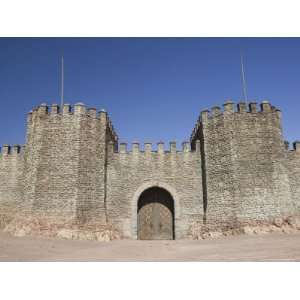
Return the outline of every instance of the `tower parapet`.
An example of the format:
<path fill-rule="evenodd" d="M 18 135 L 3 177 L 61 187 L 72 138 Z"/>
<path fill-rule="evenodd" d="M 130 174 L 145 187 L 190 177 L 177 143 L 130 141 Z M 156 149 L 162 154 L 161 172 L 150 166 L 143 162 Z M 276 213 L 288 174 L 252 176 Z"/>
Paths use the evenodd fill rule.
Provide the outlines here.
<path fill-rule="evenodd" d="M 105 120 L 104 121 L 106 124 L 108 133 L 113 141 L 118 142 L 118 136 L 106 111 L 102 110 L 97 114 L 96 108 L 87 108 L 84 103 L 79 102 L 72 106 L 70 104 L 66 104 L 61 108 L 58 104 L 53 104 L 48 106 L 45 102 L 38 106 L 28 113 L 27 118 L 27 123 L 29 126 L 33 119 L 34 120 L 37 121 L 37 117 L 47 117 L 49 118 L 54 117 L 59 118 L 62 122 L 65 118 L 76 117 L 81 117 L 89 119 Z"/>
<path fill-rule="evenodd" d="M 245 102 L 240 102 L 235 105 L 232 100 L 227 100 L 223 105 L 223 111 L 220 106 L 215 106 L 210 109 L 212 110 L 205 109 L 200 112 L 200 116 L 195 125 L 193 129 L 189 140 L 193 143 L 194 140 L 199 138 L 199 131 L 201 127 L 206 125 L 210 122 L 217 118 L 221 118 L 227 116 L 227 117 L 232 114 L 233 117 L 246 113 L 248 113 L 243 116 L 246 118 L 250 115 L 255 116 L 260 115 L 264 113 L 268 114 L 269 113 L 275 113 L 280 120 L 281 115 L 280 110 L 270 104 L 268 100 L 264 100 L 260 105 L 260 110 L 257 110 L 257 102 L 250 102 L 247 106 Z"/>

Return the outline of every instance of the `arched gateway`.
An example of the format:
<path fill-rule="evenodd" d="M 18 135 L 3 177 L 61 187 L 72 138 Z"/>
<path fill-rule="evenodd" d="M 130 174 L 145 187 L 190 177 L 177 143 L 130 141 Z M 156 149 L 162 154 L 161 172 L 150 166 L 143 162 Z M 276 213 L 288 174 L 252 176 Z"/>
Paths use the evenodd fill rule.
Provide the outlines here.
<path fill-rule="evenodd" d="M 174 202 L 172 197 L 170 193 L 164 189 L 159 187 L 151 187 L 144 191 L 140 196 L 138 202 L 138 210 L 137 227 L 138 239 L 145 240 L 154 240 L 158 239 L 162 240 L 165 239 L 167 240 L 174 239 Z"/>

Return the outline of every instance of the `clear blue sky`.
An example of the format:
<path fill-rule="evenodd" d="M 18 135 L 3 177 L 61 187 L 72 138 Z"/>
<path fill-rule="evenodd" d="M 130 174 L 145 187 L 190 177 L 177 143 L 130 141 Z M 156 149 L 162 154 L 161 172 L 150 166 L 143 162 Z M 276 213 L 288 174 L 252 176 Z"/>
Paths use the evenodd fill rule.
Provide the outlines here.
<path fill-rule="evenodd" d="M 0 38 L 0 98 L 1 102 L 0 117 L 0 144 L 24 143 L 26 113 L 40 103 L 59 103 L 59 90 L 60 74 L 59 57 L 63 51 L 65 59 L 65 98 L 68 103 L 84 102 L 88 106 L 107 109 L 121 141 L 131 142 L 136 141 L 148 141 L 152 142 L 176 140 L 178 144 L 189 138 L 192 129 L 200 111 L 222 103 L 230 98 L 236 102 L 242 99 L 242 91 L 240 71 L 240 50 L 244 55 L 249 99 L 259 101 L 267 99 L 283 111 L 283 125 L 285 138 L 290 141 L 300 139 L 300 39 L 278 38 L 117 38 Z"/>

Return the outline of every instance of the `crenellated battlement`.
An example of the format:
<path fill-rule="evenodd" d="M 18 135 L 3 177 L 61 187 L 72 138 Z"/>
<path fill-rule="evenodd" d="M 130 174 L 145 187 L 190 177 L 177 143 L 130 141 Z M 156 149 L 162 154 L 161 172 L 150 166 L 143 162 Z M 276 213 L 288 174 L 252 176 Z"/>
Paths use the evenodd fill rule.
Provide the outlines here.
<path fill-rule="evenodd" d="M 4 144 L 4 145 L 0 147 L 0 154 L 2 157 L 13 156 L 19 156 L 23 155 L 25 147 L 26 146 L 16 145 L 12 145 Z"/>
<path fill-rule="evenodd" d="M 300 152 L 300 141 L 298 140 L 293 143 L 293 147 L 296 152 Z"/>
<path fill-rule="evenodd" d="M 245 114 L 245 117 L 251 114 L 258 116 L 257 115 L 273 113 L 276 113 L 279 118 L 281 118 L 281 111 L 274 106 L 271 105 L 268 100 L 262 101 L 259 106 L 256 102 L 249 102 L 248 105 L 244 102 L 240 102 L 235 104 L 233 101 L 229 100 L 223 104 L 223 109 L 219 106 L 213 106 L 210 111 L 209 109 L 202 110 L 193 130 L 190 138 L 191 142 L 194 141 L 195 137 L 199 134 L 199 128 L 202 126 L 208 124 L 212 120 L 216 118 L 229 117 L 229 116 L 238 114 L 239 115 Z"/>
<path fill-rule="evenodd" d="M 95 108 L 87 108 L 84 103 L 79 102 L 74 105 L 68 104 L 64 104 L 63 107 L 59 106 L 60 105 L 53 103 L 55 104 L 48 105 L 45 103 L 43 103 L 36 107 L 31 111 L 30 110 L 29 115 L 37 114 L 40 115 L 56 115 L 67 116 L 71 115 L 78 116 L 85 116 L 97 118 L 100 118 L 100 114 L 101 110 L 97 115 Z"/>
<path fill-rule="evenodd" d="M 107 124 L 107 130 L 111 137 L 114 142 L 118 141 L 118 136 L 106 111 L 103 109 L 97 112 L 96 108 L 89 108 L 83 103 L 79 102 L 74 105 L 73 106 L 69 104 L 64 104 L 62 108 L 57 104 L 48 105 L 45 103 L 41 104 L 28 113 L 27 121 L 30 125 L 34 119 L 35 120 L 38 118 L 46 118 L 44 117 L 53 118 L 59 118 L 63 120 L 65 118 L 72 118 L 70 117 L 79 118 L 77 117 L 88 119 L 98 120 Z"/>
<path fill-rule="evenodd" d="M 128 144 L 124 142 L 120 143 L 118 148 L 119 150 L 114 152 L 121 154 L 131 154 L 135 155 L 142 154 L 159 154 L 157 155 L 168 153 L 174 154 L 179 153 L 200 152 L 200 142 L 198 139 L 196 142 L 196 146 L 195 150 L 191 150 L 191 143 L 188 141 L 184 141 L 181 146 L 181 150 L 177 150 L 177 146 L 176 141 L 173 141 L 169 142 L 169 147 L 167 150 L 165 147 L 165 143 L 161 141 L 156 144 L 157 147 L 155 151 L 152 143 L 148 142 L 144 142 L 144 149 L 142 149 L 140 143 L 138 142 L 132 142 L 131 145 L 131 150 L 128 149 Z"/>
<path fill-rule="evenodd" d="M 300 155 L 300 142 L 298 139 L 296 142 L 295 140 L 292 144 L 292 149 L 290 149 L 290 143 L 288 141 L 284 141 L 286 151 L 288 151 L 290 153 L 299 153 Z"/>

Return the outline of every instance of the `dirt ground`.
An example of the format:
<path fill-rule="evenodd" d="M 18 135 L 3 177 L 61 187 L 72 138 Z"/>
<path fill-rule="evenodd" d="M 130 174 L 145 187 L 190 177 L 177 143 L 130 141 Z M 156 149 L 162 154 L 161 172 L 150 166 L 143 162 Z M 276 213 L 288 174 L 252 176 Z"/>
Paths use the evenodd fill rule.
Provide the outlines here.
<path fill-rule="evenodd" d="M 0 233 L 0 261 L 300 261 L 300 233 L 290 234 L 282 234 L 276 233 L 261 235 L 244 235 L 225 237 L 215 239 L 194 241 L 190 240 L 166 241 L 149 241 L 121 240 L 109 242 L 69 240 L 48 239 L 37 237 L 14 237 L 4 233 Z"/>

